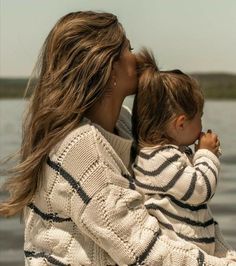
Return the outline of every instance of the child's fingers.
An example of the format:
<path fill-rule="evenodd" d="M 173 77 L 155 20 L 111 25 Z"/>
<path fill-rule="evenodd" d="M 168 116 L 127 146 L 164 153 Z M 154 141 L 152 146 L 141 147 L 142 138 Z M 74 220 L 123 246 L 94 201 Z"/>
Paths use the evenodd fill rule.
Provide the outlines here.
<path fill-rule="evenodd" d="M 208 129 L 206 135 L 208 136 L 217 143 L 219 141 L 218 136 L 215 132 L 214 134 L 211 129 Z"/>

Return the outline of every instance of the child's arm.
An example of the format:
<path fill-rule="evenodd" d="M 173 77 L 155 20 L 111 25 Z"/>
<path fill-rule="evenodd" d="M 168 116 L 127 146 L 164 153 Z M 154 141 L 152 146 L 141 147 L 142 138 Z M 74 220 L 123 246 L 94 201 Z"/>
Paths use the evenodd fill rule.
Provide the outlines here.
<path fill-rule="evenodd" d="M 151 156 L 144 156 L 139 158 L 137 164 L 134 168 L 136 177 L 136 185 L 142 189 L 144 193 L 157 193 L 172 196 L 176 199 L 191 205 L 199 205 L 205 203 L 213 196 L 216 188 L 219 169 L 220 164 L 218 158 L 213 153 L 206 149 L 199 149 L 194 156 L 192 166 L 188 161 L 187 156 L 175 148 L 171 147 L 157 152 Z"/>
<path fill-rule="evenodd" d="M 196 178 L 195 188 L 192 196 L 192 200 L 194 200 L 194 193 L 196 197 L 198 194 L 197 190 L 201 190 L 205 191 L 205 199 L 203 194 L 202 197 L 202 203 L 207 202 L 214 194 L 216 189 L 218 178 L 219 171 L 220 167 L 220 163 L 217 157 L 210 151 L 206 149 L 199 149 L 195 154 L 193 158 L 193 167 Z"/>

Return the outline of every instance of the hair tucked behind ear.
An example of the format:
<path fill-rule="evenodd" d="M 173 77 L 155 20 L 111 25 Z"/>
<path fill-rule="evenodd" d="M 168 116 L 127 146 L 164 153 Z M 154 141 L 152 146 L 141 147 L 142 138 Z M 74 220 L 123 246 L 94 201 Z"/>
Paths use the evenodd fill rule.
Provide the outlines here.
<path fill-rule="evenodd" d="M 170 139 L 166 132 L 168 123 L 178 114 L 183 113 L 190 119 L 194 117 L 197 112 L 202 110 L 204 102 L 202 91 L 196 81 L 179 70 L 163 71 L 159 71 L 158 67 L 153 54 L 146 49 L 143 49 L 137 56 L 139 78 L 138 91 L 135 97 L 133 106 L 132 127 L 133 135 L 136 142 L 139 147 L 168 143 Z"/>
<path fill-rule="evenodd" d="M 5 183 L 5 189 L 10 192 L 10 198 L 4 203 L 0 204 L 0 215 L 10 216 L 20 212 L 31 200 L 39 184 L 42 177 L 44 164 L 49 153 L 53 146 L 66 136 L 69 132 L 78 126 L 85 113 L 103 94 L 107 86 L 111 73 L 113 62 L 119 58 L 120 53 L 126 42 L 126 37 L 123 29 L 116 16 L 108 13 L 98 13 L 89 11 L 87 12 L 77 12 L 71 13 L 61 18 L 56 24 L 49 34 L 43 46 L 37 67 L 38 67 L 38 76 L 31 79 L 29 85 L 29 89 L 33 92 L 26 117 L 23 127 L 23 139 L 20 152 L 20 163 L 7 174 L 12 177 Z"/>

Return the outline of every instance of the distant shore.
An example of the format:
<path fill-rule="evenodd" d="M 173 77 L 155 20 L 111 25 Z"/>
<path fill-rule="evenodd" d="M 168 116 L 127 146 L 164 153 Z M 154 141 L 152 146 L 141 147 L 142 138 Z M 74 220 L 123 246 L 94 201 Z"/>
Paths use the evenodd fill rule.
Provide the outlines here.
<path fill-rule="evenodd" d="M 224 73 L 191 73 L 190 75 L 197 79 L 201 86 L 207 99 L 236 99 L 236 74 Z M 27 86 L 28 78 L 0 78 L 0 99 L 23 98 L 25 94 L 25 90 Z M 27 96 L 27 98 L 30 94 L 30 91 Z"/>

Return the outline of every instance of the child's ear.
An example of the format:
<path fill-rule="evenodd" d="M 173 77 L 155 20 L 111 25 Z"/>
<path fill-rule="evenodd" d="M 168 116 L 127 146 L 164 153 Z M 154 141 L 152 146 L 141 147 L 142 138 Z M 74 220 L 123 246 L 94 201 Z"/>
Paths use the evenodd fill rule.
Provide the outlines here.
<path fill-rule="evenodd" d="M 181 131 L 185 128 L 187 117 L 184 115 L 180 115 L 176 118 L 175 125 L 176 129 L 180 131 Z"/>

